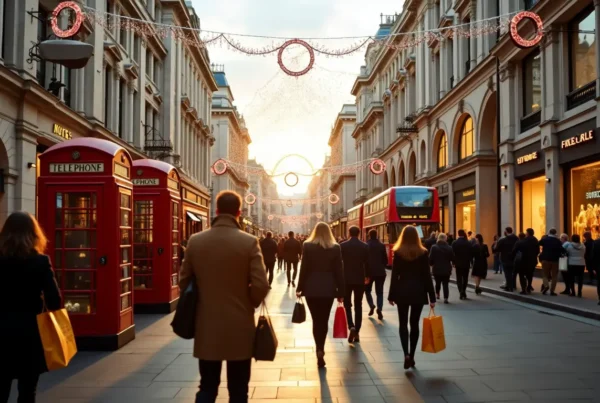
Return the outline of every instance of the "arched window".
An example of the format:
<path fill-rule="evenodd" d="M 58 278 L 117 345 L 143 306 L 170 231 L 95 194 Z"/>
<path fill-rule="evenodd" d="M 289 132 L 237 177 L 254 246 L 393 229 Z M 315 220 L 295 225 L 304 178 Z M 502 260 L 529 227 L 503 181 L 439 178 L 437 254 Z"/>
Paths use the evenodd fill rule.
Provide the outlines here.
<path fill-rule="evenodd" d="M 441 136 L 440 141 L 438 146 L 437 165 L 438 170 L 444 169 L 447 165 L 448 153 L 447 142 L 447 138 L 445 133 L 444 132 Z"/>
<path fill-rule="evenodd" d="M 459 150 L 460 154 L 459 159 L 461 160 L 465 159 L 470 156 L 474 153 L 474 136 L 473 121 L 470 115 L 463 124 L 460 136 Z"/>

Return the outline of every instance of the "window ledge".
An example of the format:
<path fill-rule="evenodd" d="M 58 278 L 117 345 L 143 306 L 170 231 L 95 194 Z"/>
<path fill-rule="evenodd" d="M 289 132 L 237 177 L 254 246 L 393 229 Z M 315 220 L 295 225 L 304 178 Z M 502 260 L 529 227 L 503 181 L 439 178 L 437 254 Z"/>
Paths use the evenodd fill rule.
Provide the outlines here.
<path fill-rule="evenodd" d="M 561 120 L 567 120 L 577 116 L 578 115 L 582 114 L 593 108 L 597 106 L 597 102 L 595 99 L 589 101 L 569 110 L 565 111 Z"/>

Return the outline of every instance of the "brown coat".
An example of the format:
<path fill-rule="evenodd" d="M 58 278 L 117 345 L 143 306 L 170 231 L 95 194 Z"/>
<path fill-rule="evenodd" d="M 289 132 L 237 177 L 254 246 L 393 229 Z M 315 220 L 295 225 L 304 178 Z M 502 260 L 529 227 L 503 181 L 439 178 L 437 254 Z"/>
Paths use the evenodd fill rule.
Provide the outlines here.
<path fill-rule="evenodd" d="M 243 360 L 252 358 L 255 332 L 255 308 L 259 306 L 268 293 L 269 289 L 266 272 L 257 238 L 242 231 L 236 219 L 230 215 L 220 215 L 214 221 L 210 229 L 194 235 L 189 240 L 184 259 L 179 287 L 184 291 L 195 277 L 198 286 L 199 298 L 197 310 L 194 356 L 202 360 L 223 361 Z"/>

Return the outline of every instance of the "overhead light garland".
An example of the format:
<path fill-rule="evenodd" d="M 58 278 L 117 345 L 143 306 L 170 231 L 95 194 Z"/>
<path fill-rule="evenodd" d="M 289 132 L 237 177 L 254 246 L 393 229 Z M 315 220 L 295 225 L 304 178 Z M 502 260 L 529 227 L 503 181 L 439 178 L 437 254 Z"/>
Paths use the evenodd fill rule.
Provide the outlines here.
<path fill-rule="evenodd" d="M 252 193 L 248 193 L 243 200 L 249 205 L 253 205 L 258 201 L 271 205 L 275 204 L 287 207 L 293 207 L 298 204 L 316 204 L 321 202 L 326 201 L 333 205 L 339 203 L 340 198 L 337 194 L 333 193 L 321 197 L 311 198 L 300 198 L 296 199 L 284 198 L 276 198 L 258 197 Z"/>

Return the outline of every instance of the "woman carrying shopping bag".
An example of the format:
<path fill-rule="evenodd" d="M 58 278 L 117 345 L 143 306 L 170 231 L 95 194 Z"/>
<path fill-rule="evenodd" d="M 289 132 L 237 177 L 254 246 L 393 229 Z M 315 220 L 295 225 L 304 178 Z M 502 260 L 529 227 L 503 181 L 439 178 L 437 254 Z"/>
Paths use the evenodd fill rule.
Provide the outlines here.
<path fill-rule="evenodd" d="M 310 237 L 304 242 L 300 272 L 300 276 L 297 291 L 297 298 L 304 296 L 313 320 L 313 334 L 316 346 L 318 365 L 321 368 L 325 366 L 324 355 L 324 348 L 328 330 L 329 317 L 335 297 L 342 304 L 345 291 L 345 284 L 340 246 L 336 242 L 328 224 L 320 222 L 315 227 Z"/>
<path fill-rule="evenodd" d="M 47 241 L 37 221 L 30 214 L 23 212 L 15 212 L 8 217 L 0 234 L 0 266 L 2 273 L 2 285 L 0 295 L 0 344 L 4 347 L 0 361 L 0 403 L 8 402 L 13 379 L 18 379 L 19 402 L 35 402 L 36 390 L 40 374 L 48 371 L 37 322 L 37 316 L 44 311 L 44 303 L 48 311 L 55 311 L 61 309 L 61 298 L 49 258 L 44 253 Z"/>
<path fill-rule="evenodd" d="M 419 338 L 419 324 L 423 306 L 429 304 L 431 308 L 435 307 L 436 299 L 429 264 L 427 249 L 422 246 L 418 232 L 414 226 L 408 225 L 403 230 L 393 249 L 394 253 L 392 273 L 388 298 L 391 305 L 397 305 L 400 325 L 399 332 L 402 346 L 405 356 L 404 368 L 408 369 L 415 366 L 414 358 Z M 408 328 L 410 323 L 410 335 Z"/>

